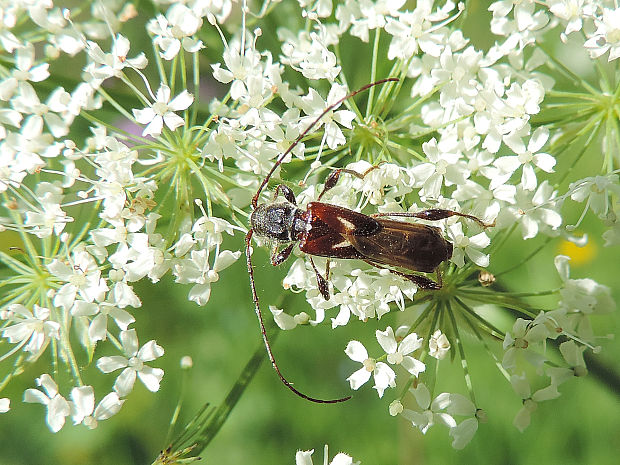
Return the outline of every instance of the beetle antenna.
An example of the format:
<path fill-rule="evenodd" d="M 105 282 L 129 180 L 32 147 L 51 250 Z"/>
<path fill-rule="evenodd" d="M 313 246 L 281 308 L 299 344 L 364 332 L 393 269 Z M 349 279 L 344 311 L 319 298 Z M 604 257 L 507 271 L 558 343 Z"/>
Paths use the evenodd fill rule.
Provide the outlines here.
<path fill-rule="evenodd" d="M 259 304 L 259 300 L 255 286 L 253 270 L 253 266 L 251 260 L 251 238 L 254 231 L 250 228 L 245 238 L 247 263 L 248 271 L 250 278 L 250 285 L 255 306 L 255 311 L 259 321 L 262 337 L 271 363 L 283 384 L 287 386 L 292 391 L 297 395 L 309 401 L 317 403 L 327 403 L 327 404 L 343 402 L 349 400 L 352 396 L 342 397 L 344 398 L 325 400 L 311 397 L 297 390 L 282 374 L 277 364 L 272 351 L 268 338 Z"/>
<path fill-rule="evenodd" d="M 263 180 L 252 200 L 252 208 L 256 209 L 258 203 L 258 199 L 263 189 L 277 168 L 288 154 L 296 147 L 303 137 L 305 137 L 315 125 L 319 123 L 322 118 L 329 112 L 336 108 L 348 99 L 353 97 L 358 94 L 365 91 L 370 88 L 387 82 L 396 82 L 400 80 L 397 78 L 386 78 L 368 84 L 348 94 L 327 107 L 295 140 L 288 148 L 287 150 L 280 155 L 271 169 Z"/>

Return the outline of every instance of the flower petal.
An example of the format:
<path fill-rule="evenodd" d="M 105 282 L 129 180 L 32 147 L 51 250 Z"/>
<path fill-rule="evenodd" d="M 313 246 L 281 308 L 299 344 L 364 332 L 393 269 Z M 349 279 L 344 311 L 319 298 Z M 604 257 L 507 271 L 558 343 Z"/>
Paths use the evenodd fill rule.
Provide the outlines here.
<path fill-rule="evenodd" d="M 148 342 L 138 351 L 137 356 L 141 361 L 146 362 L 154 360 L 164 355 L 164 350 L 161 346 L 157 345 L 155 341 L 152 340 Z"/>
<path fill-rule="evenodd" d="M 376 332 L 376 337 L 378 342 L 386 353 L 389 354 L 396 352 L 397 346 L 393 330 L 389 325 L 383 332 L 378 330 Z"/>
<path fill-rule="evenodd" d="M 344 352 L 353 360 L 361 363 L 368 359 L 368 353 L 362 343 L 358 341 L 352 340 L 348 344 Z"/>
<path fill-rule="evenodd" d="M 163 378 L 164 372 L 161 368 L 155 368 L 144 366 L 142 370 L 138 372 L 138 376 L 142 382 L 150 391 L 155 392 L 159 390 L 161 379 Z"/>
<path fill-rule="evenodd" d="M 349 381 L 351 389 L 356 390 L 358 389 L 370 379 L 371 373 L 364 367 L 362 367 L 347 378 L 347 381 Z"/>
<path fill-rule="evenodd" d="M 132 390 L 135 382 L 136 376 L 136 371 L 130 368 L 126 368 L 119 376 L 116 380 L 114 384 L 114 389 L 120 397 L 126 397 Z"/>

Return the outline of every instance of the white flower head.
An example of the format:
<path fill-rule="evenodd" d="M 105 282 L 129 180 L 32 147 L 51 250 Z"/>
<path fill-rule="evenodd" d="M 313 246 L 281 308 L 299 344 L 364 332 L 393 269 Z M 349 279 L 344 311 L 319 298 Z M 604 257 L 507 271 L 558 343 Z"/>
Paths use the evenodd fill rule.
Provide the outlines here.
<path fill-rule="evenodd" d="M 569 267 L 568 262 L 570 258 L 563 255 L 558 255 L 554 260 L 556 268 L 563 282 L 563 286 L 560 291 L 561 300 L 558 307 L 565 310 L 569 313 L 574 313 L 579 312 L 585 314 L 604 314 L 609 313 L 615 310 L 616 305 L 611 295 L 611 289 L 589 278 L 577 279 L 571 279 L 569 276 Z"/>
<path fill-rule="evenodd" d="M 186 51 L 191 53 L 199 51 L 203 46 L 201 41 L 191 37 L 199 30 L 202 25 L 202 18 L 184 4 L 176 3 L 167 11 L 166 16 L 160 15 L 150 21 L 147 25 L 147 30 L 155 36 L 153 42 L 158 47 L 161 49 L 160 56 L 166 60 L 171 60 L 177 56 L 182 46 Z"/>
<path fill-rule="evenodd" d="M 327 145 L 330 149 L 335 149 L 347 141 L 339 126 L 340 125 L 350 129 L 352 128 L 352 122 L 355 117 L 355 113 L 348 110 L 334 110 L 324 115 L 321 121 L 325 125 L 324 132 L 324 138 Z M 305 112 L 309 116 L 305 118 L 308 122 L 312 121 L 317 117 L 330 105 L 335 103 L 347 94 L 347 88 L 334 82 L 326 100 L 323 100 L 321 96 L 313 89 L 310 90 L 307 96 L 302 97 L 302 107 Z"/>
<path fill-rule="evenodd" d="M 82 386 L 80 387 L 74 387 L 71 392 L 72 404 L 73 409 L 72 416 L 74 424 L 78 424 L 82 423 L 89 428 L 93 429 L 97 427 L 99 421 L 107 419 L 119 412 L 124 400 L 120 399 L 117 392 L 112 392 L 105 396 L 95 409 L 95 396 L 92 386 Z"/>
<path fill-rule="evenodd" d="M 97 366 L 102 372 L 107 373 L 123 368 L 123 370 L 116 380 L 114 385 L 114 389 L 120 397 L 125 397 L 132 391 L 137 375 L 148 390 L 155 392 L 159 390 L 160 382 L 163 377 L 164 373 L 163 369 L 149 367 L 145 363 L 160 357 L 164 354 L 164 349 L 151 340 L 139 348 L 137 335 L 135 329 L 125 331 L 121 331 L 120 338 L 125 356 L 109 356 L 101 357 L 97 362 Z"/>
<path fill-rule="evenodd" d="M 36 360 L 47 347 L 51 339 L 59 339 L 60 335 L 60 324 L 50 319 L 50 310 L 35 304 L 32 312 L 21 304 L 12 304 L 0 312 L 0 319 L 8 321 L 1 331 L 2 337 L 6 338 L 10 343 L 23 346 L 23 350 L 31 354 L 31 359 Z"/>
<path fill-rule="evenodd" d="M 430 427 L 437 423 L 452 428 L 456 426 L 456 422 L 452 416 L 444 411 L 449 406 L 449 393 L 441 393 L 434 399 L 431 398 L 430 392 L 424 383 L 418 383 L 416 387 L 412 387 L 409 391 L 414 395 L 417 403 L 421 410 L 416 410 L 404 409 L 401 414 L 403 417 L 412 422 L 413 426 L 418 428 L 424 435 Z"/>
<path fill-rule="evenodd" d="M 147 125 L 143 131 L 142 135 L 146 136 L 150 135 L 156 137 L 160 135 L 162 131 L 164 123 L 170 130 L 174 130 L 184 124 L 184 120 L 173 112 L 186 110 L 192 104 L 194 97 L 185 89 L 171 101 L 171 89 L 163 83 L 157 91 L 155 98 L 155 102 L 143 110 L 133 109 L 133 113 L 135 118 L 138 123 Z"/>
<path fill-rule="evenodd" d="M 537 186 L 537 181 L 534 166 L 548 173 L 552 172 L 556 162 L 555 158 L 547 153 L 539 152 L 541 148 L 545 145 L 549 137 L 549 130 L 543 126 L 536 129 L 532 135 L 526 147 L 523 142 L 521 134 L 522 131 L 517 131 L 504 137 L 504 141 L 513 151 L 517 155 L 501 157 L 495 160 L 494 165 L 498 167 L 505 176 L 511 176 L 520 166 L 522 169 L 521 185 L 523 189 L 533 191 Z M 504 176 L 498 176 L 491 181 L 490 189 L 494 189 L 504 183 Z"/>
<path fill-rule="evenodd" d="M 584 45 L 589 51 L 591 58 L 597 58 L 609 51 L 608 61 L 612 61 L 620 57 L 620 8 L 611 9 L 607 8 L 602 8 L 602 16 L 595 17 L 594 21 L 597 28 L 594 34 L 590 36 Z"/>
<path fill-rule="evenodd" d="M 437 329 L 431 336 L 429 340 L 429 355 L 439 360 L 444 359 L 449 352 L 451 347 L 450 343 L 448 339 L 444 333 L 442 333 L 440 329 Z"/>
<path fill-rule="evenodd" d="M 480 249 L 486 248 L 490 243 L 490 239 L 484 231 L 477 234 L 471 237 L 464 235 L 462 223 L 451 224 L 448 228 L 448 233 L 451 238 L 454 247 L 453 250 L 452 261 L 461 268 L 464 264 L 464 257 L 466 256 L 478 266 L 485 267 L 489 266 L 489 255 L 481 252 Z"/>
<path fill-rule="evenodd" d="M 43 391 L 31 388 L 27 389 L 24 393 L 24 402 L 35 403 L 41 403 L 47 407 L 47 412 L 46 421 L 50 429 L 54 433 L 60 431 L 64 425 L 66 417 L 71 414 L 71 407 L 69 403 L 64 397 L 59 394 L 57 385 L 53 379 L 48 374 L 44 374 L 36 379 L 37 386 L 42 387 Z"/>
<path fill-rule="evenodd" d="M 375 383 L 373 388 L 377 390 L 379 397 L 382 397 L 386 388 L 396 386 L 395 381 L 396 376 L 393 370 L 386 364 L 382 362 L 375 362 L 377 361 L 369 357 L 366 348 L 358 341 L 350 341 L 344 352 L 353 360 L 362 363 L 362 367 L 347 378 L 352 390 L 357 390 L 370 379 L 373 374 Z"/>
<path fill-rule="evenodd" d="M 416 333 L 409 334 L 397 344 L 397 342 L 392 328 L 388 326 L 384 332 L 376 330 L 376 336 L 379 343 L 386 353 L 388 363 L 395 365 L 399 364 L 414 376 L 418 376 L 421 372 L 425 371 L 425 364 L 415 358 L 408 355 L 418 349 L 422 346 L 423 339 L 418 337 Z"/>
<path fill-rule="evenodd" d="M 536 410 L 539 402 L 556 398 L 560 395 L 555 384 L 551 384 L 544 388 L 538 390 L 532 393 L 530 384 L 525 374 L 512 375 L 510 380 L 513 388 L 516 393 L 523 401 L 523 406 L 516 415 L 513 424 L 522 432 L 529 426 L 532 413 Z"/>

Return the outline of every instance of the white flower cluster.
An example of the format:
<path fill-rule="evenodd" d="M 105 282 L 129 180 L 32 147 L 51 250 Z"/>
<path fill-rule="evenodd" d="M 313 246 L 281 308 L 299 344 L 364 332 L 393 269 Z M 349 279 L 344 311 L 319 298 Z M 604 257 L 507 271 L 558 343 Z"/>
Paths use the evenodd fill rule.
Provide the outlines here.
<path fill-rule="evenodd" d="M 553 399 L 559 396 L 558 386 L 573 377 L 581 377 L 587 375 L 587 370 L 583 355 L 588 348 L 595 352 L 599 351 L 591 324 L 590 316 L 606 314 L 614 311 L 616 306 L 608 287 L 601 285 L 590 279 L 569 279 L 568 257 L 560 255 L 555 258 L 555 265 L 562 281 L 559 306 L 556 310 L 541 312 L 533 319 L 517 318 L 511 331 L 506 334 L 503 345 L 505 351 L 502 365 L 510 375 L 510 380 L 515 392 L 523 399 L 523 406 L 516 416 L 514 422 L 515 426 L 522 431 L 530 424 L 530 415 L 535 409 L 538 402 Z M 568 339 L 558 345 L 562 360 L 560 364 L 546 348 L 562 336 Z M 527 373 L 536 372 L 536 379 L 529 380 Z M 544 386 L 532 392 L 532 384 Z"/>
<path fill-rule="evenodd" d="M 137 142 L 122 135 L 122 131 L 95 124 L 82 145 L 64 136 L 74 136 L 70 131 L 77 117 L 101 109 L 104 101 L 112 102 L 126 117 L 132 114 L 103 90 L 104 83 L 116 78 L 134 90 L 146 109 L 132 109 L 137 123 L 146 125 L 141 135 L 157 137 L 186 125 L 186 120 L 177 114 L 192 105 L 193 97 L 186 89 L 173 98 L 171 88 L 163 81 L 155 94 L 141 71 L 149 64 L 143 52 L 129 59 L 130 41 L 119 33 L 110 38 L 110 29 L 117 30 L 138 13 L 129 6 L 94 5 L 90 22 L 72 18 L 70 11 L 57 9 L 49 1 L 32 6 L 16 4 L 4 17 L 0 43 L 14 65 L 0 82 L 1 117 L 0 152 L 0 193 L 6 194 L 8 215 L 0 217 L 0 228 L 29 234 L 43 242 L 38 243 L 25 236 L 15 257 L 1 251 L 1 260 L 16 274 L 24 277 L 3 302 L 1 337 L 13 347 L 1 356 L 2 361 L 27 353 L 26 363 L 35 362 L 52 345 L 60 347 L 49 351 L 69 366 L 74 387 L 59 387 L 50 375 L 42 374 L 35 382 L 44 390 L 26 389 L 23 401 L 43 403 L 47 408 L 47 423 L 54 433 L 62 428 L 68 415 L 91 428 L 119 411 L 138 377 L 150 391 L 157 391 L 165 371 L 146 364 L 164 355 L 164 349 L 153 340 L 139 347 L 132 310 L 143 305 L 132 284 L 146 277 L 155 283 L 169 270 L 180 283 L 192 283 L 189 298 L 202 306 L 209 300 L 210 284 L 218 280 L 218 273 L 237 260 L 241 252 L 222 249 L 223 234 L 241 228 L 205 212 L 197 218 L 178 216 L 177 232 L 166 238 L 157 222 L 163 215 L 154 212 L 159 181 L 141 170 L 161 164 L 163 146 L 147 153 L 131 147 Z M 202 25 L 201 17 L 213 14 L 223 20 L 230 14 L 230 2 L 222 2 L 219 8 L 192 9 L 176 4 L 146 26 L 165 60 L 172 60 L 181 47 L 195 54 L 203 47 L 193 36 Z M 87 60 L 80 83 L 70 92 L 59 86 L 49 92 L 44 104 L 38 97 L 46 90 L 36 88 L 37 83 L 53 78 L 53 62 L 62 52 L 71 56 L 84 52 Z M 83 380 L 82 365 L 92 362 L 103 374 L 120 371 L 108 393 L 95 408 L 95 390 Z M 28 15 L 44 37 L 45 50 L 10 32 L 19 13 Z M 132 84 L 127 73 L 132 71 L 146 89 L 148 98 Z M 108 346 L 121 355 L 100 356 L 102 347 Z M 105 52 L 99 42 L 111 39 L 110 52 Z M 88 359 L 76 351 L 75 341 L 81 345 Z M 9 409 L 9 399 L 3 399 L 3 412 Z M 38 181 L 43 173 L 50 181 Z M 81 230 L 66 227 L 76 223 Z M 66 388 L 71 400 L 61 394 Z"/>

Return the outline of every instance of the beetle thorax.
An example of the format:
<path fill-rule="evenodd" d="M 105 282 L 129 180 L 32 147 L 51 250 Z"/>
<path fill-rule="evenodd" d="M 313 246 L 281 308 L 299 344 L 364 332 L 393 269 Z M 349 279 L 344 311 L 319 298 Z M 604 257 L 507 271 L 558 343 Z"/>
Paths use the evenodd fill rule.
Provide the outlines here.
<path fill-rule="evenodd" d="M 252 213 L 250 219 L 251 228 L 257 235 L 281 242 L 286 242 L 297 241 L 306 230 L 306 222 L 303 218 L 303 211 L 296 206 L 288 202 L 264 204 L 258 206 Z"/>

